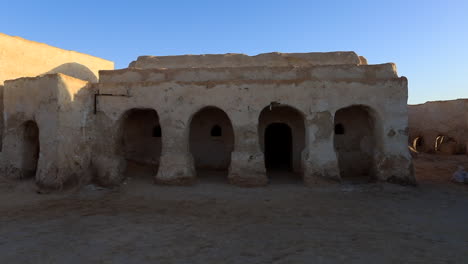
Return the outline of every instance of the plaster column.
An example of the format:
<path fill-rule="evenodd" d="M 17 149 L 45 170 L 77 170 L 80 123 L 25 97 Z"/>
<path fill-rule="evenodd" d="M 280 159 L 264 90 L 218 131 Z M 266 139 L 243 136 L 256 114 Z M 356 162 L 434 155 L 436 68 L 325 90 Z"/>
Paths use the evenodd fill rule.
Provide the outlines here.
<path fill-rule="evenodd" d="M 188 139 L 189 131 L 189 127 L 183 121 L 169 118 L 160 121 L 162 133 L 162 149 L 159 168 L 156 176 L 156 182 L 158 183 L 172 185 L 189 185 L 195 183 L 195 171 L 193 158 L 189 151 Z"/>
<path fill-rule="evenodd" d="M 104 186 L 113 186 L 120 185 L 125 178 L 124 173 L 126 169 L 126 161 L 120 150 L 120 132 L 121 121 L 116 118 L 112 119 L 103 112 L 98 112 L 97 115 L 92 115 L 91 128 L 89 129 L 91 149 L 92 149 L 90 154 L 91 158 L 90 164 L 95 181 Z"/>
<path fill-rule="evenodd" d="M 264 160 L 264 156 L 260 148 L 258 130 L 258 113 L 246 111 L 239 111 L 230 115 L 232 120 L 235 138 L 234 151 L 232 152 L 228 178 L 231 183 L 236 185 L 249 187 L 260 186 L 265 186 L 268 182 Z"/>
<path fill-rule="evenodd" d="M 333 117 L 330 112 L 325 111 L 310 114 L 306 116 L 305 128 L 306 130 L 306 145 L 302 155 L 303 178 L 306 185 L 313 185 L 321 182 L 334 181 L 340 181 L 340 176 L 337 156 L 334 147 L 333 137 L 334 135 L 334 124 Z"/>
<path fill-rule="evenodd" d="M 398 122 L 387 120 L 388 126 L 383 128 L 383 130 L 377 132 L 376 136 L 379 140 L 377 144 L 374 156 L 375 168 L 375 173 L 378 180 L 407 185 L 407 184 L 412 185 L 417 184 L 414 175 L 412 160 L 407 144 L 408 140 L 408 130 L 406 127 L 398 126 Z"/>

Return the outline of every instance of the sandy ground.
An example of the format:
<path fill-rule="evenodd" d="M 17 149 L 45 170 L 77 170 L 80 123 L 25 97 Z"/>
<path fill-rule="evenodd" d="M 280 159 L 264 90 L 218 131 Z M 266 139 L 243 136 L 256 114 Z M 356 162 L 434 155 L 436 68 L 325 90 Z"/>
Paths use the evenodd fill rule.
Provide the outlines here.
<path fill-rule="evenodd" d="M 419 187 L 406 187 L 389 184 L 339 184 L 307 188 L 289 180 L 272 182 L 268 187 L 247 189 L 228 185 L 221 179 L 209 178 L 192 187 L 173 187 L 153 185 L 150 179 L 131 178 L 122 187 L 114 189 L 99 189 L 89 186 L 76 190 L 44 195 L 36 194 L 33 181 L 2 182 L 0 189 L 0 263 L 468 263 L 468 186 L 449 183 L 450 176 L 459 164 L 468 168 L 468 156 L 419 155 L 414 161 L 416 174 L 420 183 Z"/>

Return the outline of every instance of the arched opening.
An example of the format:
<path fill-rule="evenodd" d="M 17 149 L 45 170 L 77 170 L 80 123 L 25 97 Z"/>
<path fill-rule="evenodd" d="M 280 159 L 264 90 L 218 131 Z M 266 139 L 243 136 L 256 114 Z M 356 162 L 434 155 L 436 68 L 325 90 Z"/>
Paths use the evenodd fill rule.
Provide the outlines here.
<path fill-rule="evenodd" d="M 413 139 L 412 145 L 413 149 L 419 152 L 423 150 L 422 149 L 424 145 L 424 138 L 420 136 L 417 136 L 417 137 Z"/>
<path fill-rule="evenodd" d="M 267 171 L 267 175 L 271 181 L 300 181 L 302 178 L 302 171 L 301 158 L 302 152 L 305 146 L 305 128 L 303 115 L 297 110 L 289 106 L 284 105 L 272 104 L 261 111 L 259 118 L 259 133 L 261 148 L 264 154 L 265 164 Z"/>
<path fill-rule="evenodd" d="M 342 127 L 338 134 L 335 129 L 334 142 L 335 150 L 337 154 L 341 178 L 345 180 L 358 181 L 368 181 L 373 179 L 374 175 L 374 165 L 375 133 L 375 120 L 371 115 L 368 107 L 362 106 L 353 106 L 341 109 L 336 112 L 334 122 L 336 127 L 339 123 Z"/>
<path fill-rule="evenodd" d="M 232 125 L 230 119 L 224 111 L 215 107 L 206 107 L 195 113 L 190 123 L 189 144 L 189 148 L 194 160 L 194 164 L 199 178 L 226 181 L 229 167 L 231 160 L 231 154 L 234 148 L 234 134 Z"/>
<path fill-rule="evenodd" d="M 156 174 L 159 167 L 159 162 L 161 153 L 162 141 L 162 135 L 157 112 L 151 109 L 131 109 L 124 114 L 121 121 L 120 136 L 120 145 L 119 147 L 120 153 L 125 159 L 127 163 L 125 175 L 128 177 L 137 178 L 152 178 Z"/>
<path fill-rule="evenodd" d="M 457 153 L 457 144 L 456 140 L 448 136 L 442 135 L 440 135 L 436 137 L 435 144 L 434 146 L 435 152 L 440 152 L 438 153 L 453 155 Z"/>
<path fill-rule="evenodd" d="M 22 159 L 22 176 L 26 178 L 34 177 L 36 175 L 38 164 L 40 150 L 39 135 L 39 129 L 35 121 L 28 121 L 24 123 L 22 132 L 23 134 Z"/>

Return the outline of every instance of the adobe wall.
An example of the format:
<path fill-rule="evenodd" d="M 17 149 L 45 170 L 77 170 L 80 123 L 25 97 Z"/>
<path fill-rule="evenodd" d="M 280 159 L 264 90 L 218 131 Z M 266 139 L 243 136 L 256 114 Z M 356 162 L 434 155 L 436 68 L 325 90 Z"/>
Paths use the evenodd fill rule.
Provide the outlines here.
<path fill-rule="evenodd" d="M 164 82 L 170 81 L 191 82 L 202 82 L 213 83 L 225 81 L 249 81 L 253 80 L 260 81 L 275 81 L 298 80 L 319 80 L 323 79 L 341 81 L 350 81 L 373 82 L 377 80 L 382 80 L 398 78 L 395 64 L 391 63 L 374 65 L 331 65 L 319 66 L 315 65 L 302 67 L 290 66 L 280 66 L 270 67 L 260 66 L 238 67 L 195 68 L 179 68 L 171 69 L 167 68 L 153 69 L 139 69 L 131 68 L 116 70 L 105 70 L 99 71 L 99 75 L 100 83 L 109 83 Z"/>
<path fill-rule="evenodd" d="M 372 142 L 365 148 L 376 180 L 404 183 L 415 183 L 408 147 L 407 78 L 398 76 L 394 64 L 369 65 L 344 63 L 335 65 L 221 67 L 157 69 L 130 69 L 100 72 L 100 82 L 92 84 L 61 74 L 55 74 L 34 78 L 23 78 L 5 82 L 4 92 L 5 112 L 4 159 L 3 172 L 10 177 L 19 178 L 24 177 L 24 123 L 32 120 L 38 125 L 40 149 L 36 179 L 41 186 L 59 188 L 71 181 L 86 181 L 92 177 L 103 185 L 119 185 L 124 179 L 129 159 L 145 159 L 147 153 L 138 152 L 142 147 L 151 148 L 150 163 L 157 162 L 158 168 L 153 176 L 156 182 L 167 184 L 192 184 L 198 177 L 194 157 L 199 157 L 198 163 L 228 165 L 228 178 L 231 183 L 243 186 L 259 186 L 267 184 L 263 138 L 265 128 L 273 122 L 287 123 L 293 130 L 294 171 L 301 173 L 304 183 L 310 185 L 322 182 L 343 180 L 339 169 L 350 160 L 341 161 L 335 133 L 336 112 L 354 106 L 365 110 L 369 117 L 369 131 L 372 135 L 372 141 L 360 137 L 350 145 L 361 147 L 357 142 Z M 190 145 L 205 136 L 212 122 L 205 126 L 194 118 L 197 112 L 208 107 L 215 107 L 226 114 L 232 128 L 233 140 L 213 139 L 212 145 L 199 145 L 192 149 Z M 158 119 L 149 126 L 136 124 L 126 131 L 124 124 L 130 112 L 135 109 L 155 111 Z M 141 140 L 136 141 L 140 147 L 125 149 L 125 133 L 141 133 Z M 220 141 L 229 148 L 215 159 L 207 154 L 217 155 Z M 161 125 L 161 138 L 153 139 L 152 132 L 155 125 Z M 218 122 L 224 131 L 230 126 L 218 117 L 205 119 Z M 193 127 L 195 139 L 189 138 Z"/>
<path fill-rule="evenodd" d="M 89 112 L 92 112 L 93 93 L 87 86 L 88 82 L 61 74 L 52 74 L 39 77 L 22 78 L 5 82 L 4 93 L 4 112 L 5 122 L 2 171 L 6 177 L 20 179 L 26 177 L 30 166 L 24 162 L 30 163 L 31 148 L 25 145 L 25 124 L 32 123 L 38 128 L 39 134 L 38 140 L 39 150 L 35 178 L 37 183 L 41 186 L 52 188 L 60 188 L 69 181 L 79 181 L 89 169 L 89 152 L 87 131 L 90 131 Z"/>
<path fill-rule="evenodd" d="M 114 69 L 114 63 L 110 61 L 78 52 L 61 49 L 37 42 L 31 41 L 18 37 L 11 36 L 0 33 L 0 86 L 6 80 L 10 80 L 23 77 L 33 77 L 44 74 L 57 73 L 62 73 L 80 79 L 97 83 L 99 70 L 107 70 Z"/>
<path fill-rule="evenodd" d="M 164 68 L 198 68 L 243 67 L 269 67 L 292 66 L 330 65 L 349 64 L 367 64 L 366 58 L 359 56 L 354 52 L 324 52 L 302 53 L 284 53 L 274 52 L 272 53 L 266 53 L 253 56 L 232 53 L 224 54 L 186 55 L 174 56 L 140 56 L 137 60 L 130 63 L 129 68 L 147 69 Z"/>
<path fill-rule="evenodd" d="M 232 122 L 234 133 L 234 149 L 231 155 L 229 178 L 232 183 L 251 186 L 264 185 L 267 181 L 259 127 L 260 112 L 270 105 L 289 106 L 302 114 L 304 121 L 304 148 L 301 153 L 300 164 L 304 180 L 308 184 L 329 180 L 340 180 L 337 153 L 334 147 L 334 115 L 340 109 L 355 105 L 368 107 L 374 121 L 375 143 L 372 157 L 377 179 L 384 181 L 413 182 L 411 158 L 407 148 L 408 136 L 407 101 L 407 79 L 398 77 L 394 64 L 370 65 L 316 65 L 304 67 L 283 66 L 279 67 L 239 67 L 155 69 L 138 69 L 132 68 L 114 71 L 101 71 L 101 82 L 92 86 L 101 93 L 128 96 L 99 96 L 96 120 L 93 163 L 96 167 L 97 177 L 107 184 L 119 184 L 123 179 L 124 160 L 107 146 L 117 145 L 119 140 L 115 132 L 123 114 L 130 109 L 154 109 L 158 113 L 162 130 L 162 148 L 159 170 L 155 177 L 156 181 L 168 184 L 180 184 L 193 182 L 196 177 L 193 158 L 189 149 L 189 135 L 191 119 L 196 112 L 208 106 L 216 107 L 224 111 Z"/>
<path fill-rule="evenodd" d="M 429 102 L 422 104 L 408 106 L 409 112 L 410 144 L 412 144 L 413 140 L 418 137 L 422 138 L 422 145 L 418 147 L 418 151 L 431 152 L 435 152 L 435 143 L 437 136 L 445 136 L 454 139 L 456 142 L 455 148 L 447 150 L 441 149 L 449 154 L 466 153 L 468 141 L 468 99 L 457 99 L 459 100 L 439 101 Z"/>

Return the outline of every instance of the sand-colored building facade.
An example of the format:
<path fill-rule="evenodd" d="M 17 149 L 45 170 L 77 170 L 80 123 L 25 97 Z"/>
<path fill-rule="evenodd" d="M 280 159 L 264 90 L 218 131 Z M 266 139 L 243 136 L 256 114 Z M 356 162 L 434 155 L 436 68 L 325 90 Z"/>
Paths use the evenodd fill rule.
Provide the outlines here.
<path fill-rule="evenodd" d="M 45 74 L 62 73 L 73 77 L 92 82 L 97 82 L 99 70 L 107 70 L 114 69 L 114 62 L 75 51 L 66 50 L 54 47 L 46 44 L 28 40 L 20 37 L 12 36 L 0 33 L 0 85 L 3 85 L 5 80 L 11 80 L 23 77 L 34 77 Z"/>
<path fill-rule="evenodd" d="M 270 53 L 251 56 L 236 54 L 167 56 L 144 56 L 131 63 L 128 68 L 119 70 L 100 70 L 97 82 L 86 80 L 57 73 L 5 81 L 4 98 L 5 127 L 2 167 L 5 176 L 13 178 L 34 177 L 40 186 L 47 188 L 59 188 L 76 183 L 94 181 L 107 186 L 120 185 L 135 166 L 149 167 L 149 175 L 159 184 L 193 184 L 207 171 L 220 172 L 230 183 L 242 186 L 264 186 L 277 174 L 287 173 L 307 185 L 358 178 L 401 183 L 415 183 L 408 147 L 407 78 L 398 76 L 394 63 L 368 65 L 365 59 L 352 52 L 331 52 L 327 53 Z"/>

